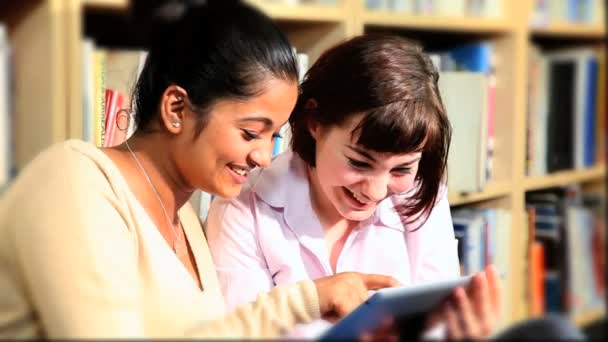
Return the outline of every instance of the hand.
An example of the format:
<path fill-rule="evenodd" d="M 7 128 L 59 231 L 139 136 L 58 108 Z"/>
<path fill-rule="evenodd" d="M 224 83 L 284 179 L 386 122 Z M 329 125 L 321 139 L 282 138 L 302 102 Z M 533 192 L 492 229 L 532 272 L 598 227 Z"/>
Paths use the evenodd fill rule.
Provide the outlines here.
<path fill-rule="evenodd" d="M 447 323 L 447 331 L 449 339 L 485 339 L 492 333 L 496 323 L 500 317 L 501 306 L 502 308 L 501 297 L 500 280 L 496 268 L 492 265 L 488 265 L 484 272 L 477 273 L 473 278 L 471 283 L 466 290 L 458 287 L 440 309 L 431 316 L 433 321 L 440 317 Z"/>
<path fill-rule="evenodd" d="M 394 278 L 389 276 L 373 274 L 367 274 L 355 272 L 346 272 L 318 279 L 314 281 L 316 286 L 319 299 L 320 307 L 323 318 L 332 322 L 343 317 L 363 302 L 368 299 L 368 291 L 389 287 L 400 286 L 399 282 Z"/>
<path fill-rule="evenodd" d="M 373 332 L 365 333 L 358 339 L 363 342 L 380 341 L 391 342 L 395 342 L 399 340 L 399 336 L 397 327 L 395 324 L 394 319 L 389 318 L 381 324 L 382 325 Z"/>

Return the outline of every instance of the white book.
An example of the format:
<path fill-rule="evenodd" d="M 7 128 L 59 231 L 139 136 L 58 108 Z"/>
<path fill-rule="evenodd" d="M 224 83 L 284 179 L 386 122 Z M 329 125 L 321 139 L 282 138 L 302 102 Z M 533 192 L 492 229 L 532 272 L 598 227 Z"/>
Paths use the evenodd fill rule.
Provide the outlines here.
<path fill-rule="evenodd" d="M 82 53 L 82 87 L 83 91 L 82 96 L 82 101 L 83 105 L 82 112 L 82 140 L 87 142 L 94 143 L 94 83 L 93 66 L 91 62 L 93 57 L 93 52 L 95 48 L 95 44 L 92 39 L 84 38 L 81 45 Z"/>
<path fill-rule="evenodd" d="M 511 230 L 512 217 L 510 211 L 503 209 L 496 209 L 497 213 L 496 238 L 497 244 L 494 264 L 499 271 L 507 275 L 501 279 L 501 285 L 502 289 L 509 289 L 515 285 L 509 283 L 509 279 L 515 279 L 515 277 L 511 276 L 511 262 L 512 258 L 511 251 L 511 244 L 512 228 Z M 498 322 L 498 328 L 504 328 L 508 323 L 511 310 L 511 306 L 512 300 L 511 295 L 512 291 L 504 290 L 502 292 L 503 298 L 502 303 L 503 303 L 501 316 L 502 320 Z"/>
<path fill-rule="evenodd" d="M 439 87 L 442 98 L 452 129 L 452 139 L 448 159 L 448 187 L 451 192 L 461 193 L 482 191 L 486 181 L 487 137 L 488 79 L 487 75 L 480 73 L 454 71 L 440 72 Z"/>
<path fill-rule="evenodd" d="M 403 13 L 413 13 L 414 11 L 414 5 L 413 0 L 388 0 L 388 4 L 387 5 L 389 10 L 396 12 Z"/>
<path fill-rule="evenodd" d="M 442 16 L 452 16 L 461 17 L 465 15 L 466 9 L 466 5 L 465 0 L 436 0 L 434 6 L 435 13 L 434 14 Z"/>
<path fill-rule="evenodd" d="M 535 176 L 540 176 L 547 173 L 547 147 L 548 113 L 548 85 L 547 81 L 548 77 L 548 63 L 546 59 L 537 48 L 531 47 L 530 56 L 536 60 L 538 70 L 536 84 L 536 95 L 530 99 L 534 102 L 530 104 L 530 121 L 533 128 L 533 140 L 530 141 L 533 158 L 533 164 L 530 171 L 530 175 Z"/>
<path fill-rule="evenodd" d="M 206 221 L 213 196 L 209 193 L 202 191 L 200 191 L 199 213 L 199 218 L 203 223 Z"/>
<path fill-rule="evenodd" d="M 11 169 L 12 152 L 11 151 L 11 112 L 11 76 L 12 74 L 10 65 L 11 57 L 11 48 L 9 44 L 8 33 L 6 27 L 0 22 L 0 189 L 9 182 Z"/>

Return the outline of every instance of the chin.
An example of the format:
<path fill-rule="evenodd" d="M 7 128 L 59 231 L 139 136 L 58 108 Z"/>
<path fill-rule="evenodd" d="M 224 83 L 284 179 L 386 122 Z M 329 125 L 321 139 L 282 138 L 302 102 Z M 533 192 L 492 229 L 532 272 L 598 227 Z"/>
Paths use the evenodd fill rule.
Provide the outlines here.
<path fill-rule="evenodd" d="M 374 213 L 375 208 L 371 210 L 359 211 L 352 210 L 352 209 L 347 211 L 341 212 L 341 216 L 348 220 L 353 221 L 363 221 L 369 219 Z"/>
<path fill-rule="evenodd" d="M 212 193 L 220 197 L 229 199 L 232 198 L 236 197 L 240 194 L 241 190 L 242 187 L 240 185 L 236 186 L 231 186 L 221 185 L 216 187 Z"/>

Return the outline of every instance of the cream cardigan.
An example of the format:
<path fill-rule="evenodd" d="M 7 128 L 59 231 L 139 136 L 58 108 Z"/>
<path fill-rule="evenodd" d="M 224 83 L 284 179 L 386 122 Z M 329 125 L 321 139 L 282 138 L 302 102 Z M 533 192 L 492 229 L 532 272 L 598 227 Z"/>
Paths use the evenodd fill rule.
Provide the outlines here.
<path fill-rule="evenodd" d="M 235 312 L 225 315 L 224 303 L 202 228 L 196 214 L 188 203 L 179 211 L 187 238 L 191 246 L 204 289 L 200 290 L 192 277 L 174 254 L 131 191 L 113 161 L 94 146 L 80 141 L 72 140 L 52 146 L 30 163 L 0 201 L 0 337 L 100 338 L 123 337 L 246 337 L 251 338 L 276 337 L 292 329 L 295 323 L 304 323 L 320 317 L 319 304 L 314 283 L 307 281 L 280 288 L 259 296 L 256 301 L 239 307 Z"/>

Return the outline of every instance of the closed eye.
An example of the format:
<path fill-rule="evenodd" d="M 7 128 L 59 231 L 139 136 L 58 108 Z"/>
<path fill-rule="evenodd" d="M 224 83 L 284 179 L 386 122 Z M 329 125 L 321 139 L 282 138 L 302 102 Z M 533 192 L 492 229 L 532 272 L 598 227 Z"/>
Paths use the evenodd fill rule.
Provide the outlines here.
<path fill-rule="evenodd" d="M 251 131 L 246 129 L 242 129 L 243 134 L 243 138 L 248 141 L 255 140 L 260 138 L 260 136 L 254 132 Z"/>
<path fill-rule="evenodd" d="M 408 174 L 412 173 L 411 172 L 411 168 L 400 168 L 392 170 L 393 173 L 395 173 L 400 176 Z"/>
<path fill-rule="evenodd" d="M 372 166 L 368 163 L 364 162 L 349 158 L 347 158 L 348 162 L 350 166 L 356 169 L 370 169 L 371 167 Z"/>

